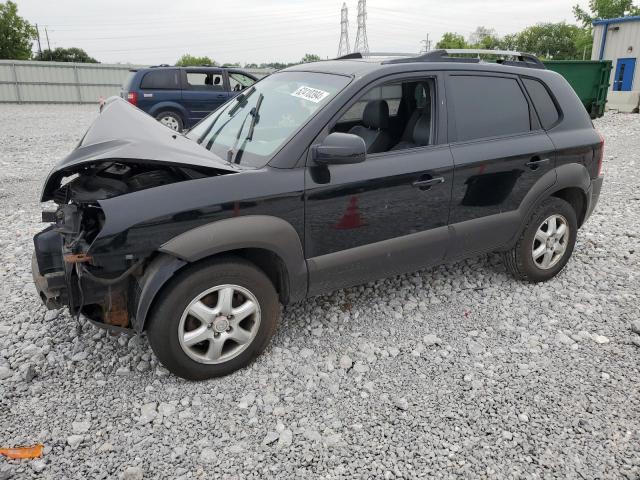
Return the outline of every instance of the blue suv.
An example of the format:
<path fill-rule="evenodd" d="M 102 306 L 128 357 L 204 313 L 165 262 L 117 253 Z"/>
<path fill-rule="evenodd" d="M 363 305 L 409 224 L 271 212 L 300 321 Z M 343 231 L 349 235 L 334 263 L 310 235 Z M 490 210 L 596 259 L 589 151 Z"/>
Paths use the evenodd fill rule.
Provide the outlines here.
<path fill-rule="evenodd" d="M 218 67 L 171 67 L 163 66 L 146 68 L 131 71 L 121 90 L 121 97 L 133 104 L 173 130 L 179 131 L 190 128 L 207 115 L 244 89 L 252 85 L 257 81 L 256 77 L 242 70 Z"/>

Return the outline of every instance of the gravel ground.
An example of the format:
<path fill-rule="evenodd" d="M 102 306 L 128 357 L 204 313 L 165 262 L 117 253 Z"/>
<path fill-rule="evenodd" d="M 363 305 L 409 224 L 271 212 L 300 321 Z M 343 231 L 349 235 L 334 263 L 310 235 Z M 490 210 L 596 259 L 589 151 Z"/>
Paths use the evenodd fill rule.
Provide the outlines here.
<path fill-rule="evenodd" d="M 89 325 L 77 326 L 66 312 L 46 312 L 37 298 L 30 279 L 31 236 L 40 230 L 38 194 L 48 169 L 74 146 L 96 113 L 94 106 L 5 106 L 0 143 L 0 447 L 43 442 L 45 455 L 36 461 L 0 461 L 0 478 L 278 478 L 492 478 L 640 479 L 640 334 L 640 312 L 640 115 L 609 115 L 595 123 L 607 139 L 604 188 L 598 209 L 580 233 L 574 257 L 560 276 L 544 285 L 525 285 L 510 279 L 496 254 L 340 291 L 287 308 L 272 346 L 249 368 L 222 379 L 193 384 L 176 378 L 159 365 L 144 338 L 113 337 Z"/>

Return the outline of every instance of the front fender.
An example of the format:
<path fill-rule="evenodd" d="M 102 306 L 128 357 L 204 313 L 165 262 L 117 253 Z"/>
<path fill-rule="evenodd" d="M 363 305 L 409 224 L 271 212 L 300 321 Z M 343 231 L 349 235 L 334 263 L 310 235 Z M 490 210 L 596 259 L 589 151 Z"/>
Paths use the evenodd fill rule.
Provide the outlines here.
<path fill-rule="evenodd" d="M 248 215 L 246 216 L 230 218 L 210 223 L 187 231 L 175 237 L 162 245 L 159 251 L 190 263 L 221 253 L 242 249 L 261 249 L 270 251 L 279 257 L 286 267 L 287 271 L 290 302 L 302 300 L 306 296 L 307 288 L 307 267 L 300 238 L 294 227 L 289 223 L 281 218 L 264 215 Z"/>
<path fill-rule="evenodd" d="M 146 268 L 144 274 L 138 281 L 138 295 L 135 316 L 132 323 L 135 330 L 139 333 L 143 330 L 150 309 L 153 302 L 161 288 L 171 279 L 178 270 L 187 264 L 187 262 L 168 255 L 161 254 L 155 258 Z"/>

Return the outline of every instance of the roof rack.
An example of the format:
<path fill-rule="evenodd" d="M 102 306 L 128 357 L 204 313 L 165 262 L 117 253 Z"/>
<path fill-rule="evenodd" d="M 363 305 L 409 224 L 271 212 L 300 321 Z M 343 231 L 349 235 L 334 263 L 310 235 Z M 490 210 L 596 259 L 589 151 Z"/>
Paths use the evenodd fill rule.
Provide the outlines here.
<path fill-rule="evenodd" d="M 337 57 L 333 60 L 341 60 L 358 59 L 362 59 L 363 57 L 361 53 L 359 52 L 353 52 L 355 53 L 351 53 Z"/>
<path fill-rule="evenodd" d="M 354 52 L 336 58 L 333 60 L 338 60 L 361 59 L 371 57 L 414 57 L 417 55 L 414 53 L 408 53 L 386 52 L 370 52 L 363 55 L 361 52 Z"/>
<path fill-rule="evenodd" d="M 448 62 L 471 63 L 481 63 L 480 55 L 487 55 L 507 57 L 496 62 L 503 65 L 543 69 L 547 67 L 534 55 L 520 52 L 503 50 L 469 49 L 439 49 L 417 56 L 411 56 L 404 58 L 392 59 L 382 62 L 386 64 L 424 62 Z M 464 57 L 450 56 L 452 55 L 467 55 Z M 470 55 L 475 55 L 475 57 L 469 56 Z"/>

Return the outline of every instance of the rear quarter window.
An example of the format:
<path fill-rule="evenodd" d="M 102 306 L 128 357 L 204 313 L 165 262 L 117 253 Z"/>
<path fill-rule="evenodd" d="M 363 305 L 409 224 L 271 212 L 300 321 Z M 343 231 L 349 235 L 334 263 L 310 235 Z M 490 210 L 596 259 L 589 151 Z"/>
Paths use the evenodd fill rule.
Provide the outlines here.
<path fill-rule="evenodd" d="M 449 78 L 447 96 L 453 106 L 457 140 L 462 141 L 510 135 L 531 131 L 529 104 L 517 80 L 505 77 L 465 75 L 454 75 Z"/>
<path fill-rule="evenodd" d="M 557 107 L 548 90 L 543 83 L 537 80 L 528 78 L 522 78 L 523 82 L 538 114 L 542 127 L 547 130 L 555 125 L 558 121 L 560 117 Z"/>
<path fill-rule="evenodd" d="M 140 87 L 142 89 L 179 89 L 179 71 L 174 69 L 165 69 L 161 70 L 151 71 L 143 75 Z"/>
<path fill-rule="evenodd" d="M 123 89 L 128 91 L 132 89 L 133 86 L 134 88 L 133 82 L 135 77 L 137 73 L 137 71 L 129 71 L 127 77 L 123 83 L 122 87 Z"/>

